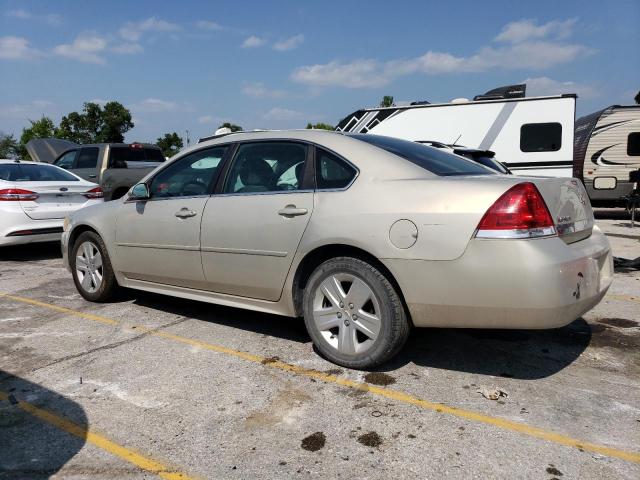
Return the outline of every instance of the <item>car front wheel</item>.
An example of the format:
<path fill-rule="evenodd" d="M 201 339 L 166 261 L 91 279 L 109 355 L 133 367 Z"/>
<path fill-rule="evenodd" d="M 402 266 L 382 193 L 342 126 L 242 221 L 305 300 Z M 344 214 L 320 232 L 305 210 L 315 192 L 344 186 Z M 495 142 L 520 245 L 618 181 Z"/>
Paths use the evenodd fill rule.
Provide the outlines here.
<path fill-rule="evenodd" d="M 352 257 L 339 257 L 323 262 L 311 275 L 304 291 L 303 306 L 306 327 L 317 349 L 329 360 L 343 367 L 361 369 L 371 368 L 387 361 L 400 351 L 409 334 L 410 325 L 400 297 L 395 288 L 381 272 L 369 263 Z"/>
<path fill-rule="evenodd" d="M 118 287 L 107 250 L 100 236 L 94 232 L 88 231 L 79 235 L 73 246 L 70 257 L 70 261 L 74 282 L 79 293 L 87 300 L 94 302 L 103 302 L 111 299 Z"/>

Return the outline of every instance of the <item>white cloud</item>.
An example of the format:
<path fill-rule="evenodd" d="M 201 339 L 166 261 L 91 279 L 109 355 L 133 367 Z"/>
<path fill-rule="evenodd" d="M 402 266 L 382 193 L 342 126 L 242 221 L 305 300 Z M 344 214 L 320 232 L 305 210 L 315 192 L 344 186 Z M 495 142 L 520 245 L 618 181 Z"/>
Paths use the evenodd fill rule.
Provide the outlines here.
<path fill-rule="evenodd" d="M 61 15 L 57 14 L 34 14 L 24 9 L 14 9 L 16 10 L 11 10 L 6 13 L 6 16 L 13 18 L 24 20 L 36 20 L 43 21 L 48 24 L 52 26 L 58 26 L 63 23 L 63 19 Z"/>
<path fill-rule="evenodd" d="M 573 27 L 578 20 L 574 18 L 563 21 L 554 20 L 538 26 L 534 20 L 525 19 L 509 23 L 502 30 L 495 40 L 501 42 L 516 43 L 531 40 L 553 37 L 559 39 L 565 38 L 571 35 Z"/>
<path fill-rule="evenodd" d="M 304 40 L 304 35 L 298 34 L 287 39 L 276 42 L 273 46 L 273 49 L 279 51 L 285 51 L 297 48 Z"/>
<path fill-rule="evenodd" d="M 181 26 L 155 17 L 151 17 L 138 22 L 127 22 L 120 28 L 119 33 L 122 38 L 131 42 L 135 42 L 139 40 L 144 33 L 151 32 L 175 32 L 181 30 Z"/>
<path fill-rule="evenodd" d="M 30 119 L 37 119 L 44 115 L 51 115 L 55 110 L 55 105 L 53 102 L 46 100 L 34 100 L 25 104 L 0 105 L 0 118 L 25 120 Z"/>
<path fill-rule="evenodd" d="M 254 35 L 251 35 L 244 40 L 241 46 L 243 48 L 254 48 L 262 46 L 266 41 L 265 39 Z"/>
<path fill-rule="evenodd" d="M 143 48 L 139 43 L 131 42 L 125 42 L 112 46 L 110 50 L 115 53 L 120 54 L 135 54 L 143 52 Z"/>
<path fill-rule="evenodd" d="M 169 112 L 177 110 L 179 108 L 175 102 L 154 98 L 148 98 L 136 103 L 131 105 L 132 110 L 139 112 Z"/>
<path fill-rule="evenodd" d="M 294 70 L 290 77 L 296 82 L 316 87 L 339 86 L 350 88 L 377 88 L 388 84 L 396 78 L 417 73 L 431 75 L 453 73 L 483 72 L 493 70 L 542 70 L 558 65 L 570 63 L 576 59 L 592 54 L 594 50 L 582 45 L 562 42 L 558 38 L 568 35 L 575 20 L 568 20 L 564 22 L 556 21 L 537 27 L 537 30 L 516 36 L 513 29 L 507 26 L 498 37 L 503 41 L 509 40 L 510 44 L 496 47 L 484 46 L 471 56 L 457 56 L 448 52 L 429 51 L 420 57 L 382 61 L 375 59 L 359 59 L 348 62 L 333 61 L 326 64 L 303 66 Z M 557 39 L 545 39 L 541 37 L 554 35 Z"/>
<path fill-rule="evenodd" d="M 246 83 L 242 88 L 242 92 L 246 95 L 257 98 L 281 98 L 285 96 L 286 92 L 282 90 L 272 89 L 265 87 L 263 83 L 259 82 Z"/>
<path fill-rule="evenodd" d="M 224 29 L 221 25 L 215 22 L 206 20 L 201 20 L 196 22 L 196 26 L 201 29 L 203 30 L 216 31 Z"/>
<path fill-rule="evenodd" d="M 107 62 L 102 55 L 107 47 L 107 41 L 103 38 L 97 35 L 89 34 L 84 34 L 75 38 L 73 42 L 69 44 L 62 44 L 54 47 L 53 52 L 58 55 L 85 63 L 104 64 Z"/>
<path fill-rule="evenodd" d="M 21 37 L 9 36 L 0 37 L 0 59 L 13 60 L 24 60 L 36 58 L 41 55 L 40 51 L 31 47 L 28 39 Z"/>
<path fill-rule="evenodd" d="M 295 119 L 301 117 L 303 114 L 300 112 L 284 108 L 278 107 L 274 107 L 263 115 L 263 119 L 269 120 L 282 121 Z"/>
<path fill-rule="evenodd" d="M 527 94 L 531 96 L 556 95 L 568 93 L 576 93 L 579 97 L 586 98 L 592 98 L 597 96 L 597 92 L 595 88 L 589 85 L 578 83 L 571 81 L 559 81 L 546 77 L 537 77 L 533 78 L 527 78 L 521 82 L 527 84 Z"/>

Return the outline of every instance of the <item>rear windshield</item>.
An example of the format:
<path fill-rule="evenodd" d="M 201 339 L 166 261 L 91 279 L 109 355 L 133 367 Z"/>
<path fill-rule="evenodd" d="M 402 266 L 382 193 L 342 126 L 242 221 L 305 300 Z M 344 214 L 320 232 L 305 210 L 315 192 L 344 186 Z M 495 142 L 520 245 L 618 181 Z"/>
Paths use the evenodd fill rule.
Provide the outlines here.
<path fill-rule="evenodd" d="M 116 163 L 141 161 L 164 162 L 165 160 L 160 149 L 148 148 L 117 147 L 116 147 L 111 147 L 110 160 L 112 163 Z"/>
<path fill-rule="evenodd" d="M 508 169 L 503 166 L 500 162 L 491 157 L 481 156 L 477 156 L 472 159 L 487 167 L 497 171 L 501 173 L 505 174 L 509 173 Z"/>
<path fill-rule="evenodd" d="M 390 137 L 368 134 L 355 134 L 349 136 L 373 145 L 407 160 L 421 167 L 430 172 L 440 176 L 471 175 L 492 175 L 493 172 L 471 161 L 435 148 L 418 143 Z"/>
<path fill-rule="evenodd" d="M 41 165 L 31 164 L 9 163 L 11 164 L 0 164 L 0 180 L 15 182 L 52 181 L 50 182 L 61 181 L 80 181 L 77 177 L 60 168 L 44 164 Z"/>

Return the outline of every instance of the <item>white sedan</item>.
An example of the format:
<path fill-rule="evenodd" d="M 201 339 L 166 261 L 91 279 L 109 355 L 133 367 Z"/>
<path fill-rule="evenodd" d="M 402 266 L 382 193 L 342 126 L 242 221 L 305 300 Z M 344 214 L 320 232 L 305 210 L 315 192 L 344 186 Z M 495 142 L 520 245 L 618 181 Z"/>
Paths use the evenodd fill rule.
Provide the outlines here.
<path fill-rule="evenodd" d="M 64 218 L 70 213 L 83 207 L 103 202 L 103 193 L 100 187 L 58 167 L 42 163 L 0 159 L 0 246 L 59 240 L 63 229 Z"/>

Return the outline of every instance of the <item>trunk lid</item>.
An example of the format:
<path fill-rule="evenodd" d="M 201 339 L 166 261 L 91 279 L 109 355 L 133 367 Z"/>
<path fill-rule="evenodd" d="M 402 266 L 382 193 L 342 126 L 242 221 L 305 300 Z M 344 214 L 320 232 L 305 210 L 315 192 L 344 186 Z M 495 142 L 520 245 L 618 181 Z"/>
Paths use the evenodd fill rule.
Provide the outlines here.
<path fill-rule="evenodd" d="M 574 178 L 528 177 L 524 177 L 521 181 L 530 181 L 535 184 L 543 197 L 554 221 L 559 236 L 567 243 L 576 242 L 590 236 L 595 222 L 593 212 L 586 190 L 580 181 Z"/>
<path fill-rule="evenodd" d="M 17 184 L 21 188 L 38 193 L 39 197 L 33 201 L 21 201 L 20 204 L 26 215 L 35 220 L 62 219 L 66 217 L 69 213 L 82 207 L 88 200 L 83 194 L 98 185 L 88 183 L 72 184 L 68 183 L 51 185 L 51 182 L 30 182 Z"/>
<path fill-rule="evenodd" d="M 76 143 L 66 140 L 54 138 L 46 138 L 44 139 L 31 139 L 26 145 L 27 151 L 33 160 L 37 162 L 49 163 L 50 164 L 57 159 L 60 154 L 70 149 L 78 146 Z"/>

